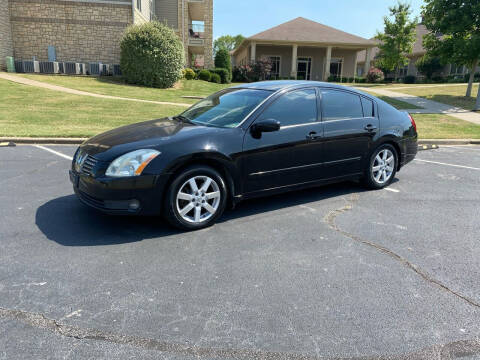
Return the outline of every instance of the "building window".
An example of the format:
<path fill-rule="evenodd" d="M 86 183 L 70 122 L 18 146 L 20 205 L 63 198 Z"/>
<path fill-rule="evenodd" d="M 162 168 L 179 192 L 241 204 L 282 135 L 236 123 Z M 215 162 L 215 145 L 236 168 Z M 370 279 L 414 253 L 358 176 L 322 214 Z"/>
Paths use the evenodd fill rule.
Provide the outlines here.
<path fill-rule="evenodd" d="M 465 66 L 461 65 L 452 64 L 451 66 L 450 75 L 454 75 L 463 74 L 464 72 L 464 67 Z"/>
<path fill-rule="evenodd" d="M 333 58 L 331 59 L 330 68 L 330 73 L 332 76 L 336 76 L 340 77 L 342 75 L 343 59 L 344 58 Z"/>
<path fill-rule="evenodd" d="M 272 79 L 278 79 L 280 76 L 280 71 L 281 57 L 279 56 L 268 56 L 269 60 L 270 60 L 272 65 L 271 74 Z"/>
<path fill-rule="evenodd" d="M 399 77 L 403 77 L 407 76 L 408 72 L 408 64 L 407 66 L 401 67 L 399 70 Z"/>
<path fill-rule="evenodd" d="M 136 0 L 136 6 L 137 8 L 141 13 L 142 9 L 142 0 Z"/>
<path fill-rule="evenodd" d="M 155 11 L 154 4 L 153 0 L 149 0 L 150 10 L 150 21 L 156 20 L 155 19 Z"/>
<path fill-rule="evenodd" d="M 300 80 L 311 80 L 312 59 L 311 57 L 298 57 L 297 62 L 297 79 Z"/>

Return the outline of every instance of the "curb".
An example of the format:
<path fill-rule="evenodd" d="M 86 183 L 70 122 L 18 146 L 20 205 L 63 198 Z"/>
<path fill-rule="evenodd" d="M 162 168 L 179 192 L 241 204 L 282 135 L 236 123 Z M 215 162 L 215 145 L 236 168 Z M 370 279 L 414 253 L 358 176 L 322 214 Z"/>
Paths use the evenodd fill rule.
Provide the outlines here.
<path fill-rule="evenodd" d="M 63 144 L 80 145 L 89 138 L 59 138 L 57 137 L 53 138 L 37 137 L 39 138 L 27 137 L 0 137 L 0 143 L 33 144 Z M 431 145 L 480 145 L 480 140 L 466 139 L 423 139 L 418 141 L 418 146 Z"/>
<path fill-rule="evenodd" d="M 89 138 L 44 138 L 14 137 L 0 137 L 0 143 L 7 142 L 17 144 L 64 144 L 79 145 Z"/>
<path fill-rule="evenodd" d="M 418 140 L 418 142 L 419 146 L 428 145 L 478 145 L 480 144 L 480 140 L 466 139 L 421 139 L 423 140 Z"/>

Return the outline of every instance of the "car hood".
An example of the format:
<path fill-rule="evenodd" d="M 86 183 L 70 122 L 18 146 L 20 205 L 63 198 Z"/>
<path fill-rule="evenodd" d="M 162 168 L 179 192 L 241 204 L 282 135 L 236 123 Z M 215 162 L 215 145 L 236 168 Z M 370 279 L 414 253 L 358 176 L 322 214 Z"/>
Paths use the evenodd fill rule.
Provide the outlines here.
<path fill-rule="evenodd" d="M 196 125 L 174 120 L 171 118 L 163 118 L 134 124 L 114 129 L 98 135 L 88 140 L 81 145 L 82 150 L 102 161 L 111 161 L 115 158 L 128 152 L 144 148 L 160 149 L 169 143 L 178 141 L 187 137 L 196 136 L 221 129 Z"/>

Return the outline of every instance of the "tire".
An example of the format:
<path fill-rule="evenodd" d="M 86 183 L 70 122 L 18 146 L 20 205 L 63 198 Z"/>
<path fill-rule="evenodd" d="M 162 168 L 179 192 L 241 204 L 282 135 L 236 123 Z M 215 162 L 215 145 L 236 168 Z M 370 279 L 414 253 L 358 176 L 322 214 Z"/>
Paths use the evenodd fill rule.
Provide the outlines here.
<path fill-rule="evenodd" d="M 381 145 L 373 151 L 368 163 L 365 172 L 364 182 L 367 188 L 372 189 L 382 189 L 389 186 L 395 177 L 398 166 L 398 154 L 395 148 L 389 144 Z M 389 159 L 393 158 L 393 160 Z"/>
<path fill-rule="evenodd" d="M 165 198 L 164 209 L 164 217 L 171 225 L 180 229 L 189 231 L 196 230 L 208 227 L 214 224 L 222 215 L 226 207 L 227 201 L 227 191 L 223 177 L 213 168 L 201 165 L 189 167 L 178 174 L 168 188 Z"/>

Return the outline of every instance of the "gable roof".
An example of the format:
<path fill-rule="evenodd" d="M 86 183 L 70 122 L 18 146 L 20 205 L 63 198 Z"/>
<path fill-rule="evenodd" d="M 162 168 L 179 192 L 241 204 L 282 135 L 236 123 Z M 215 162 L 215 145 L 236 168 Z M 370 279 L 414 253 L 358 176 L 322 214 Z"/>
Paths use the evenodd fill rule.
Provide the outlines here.
<path fill-rule="evenodd" d="M 426 51 L 423 46 L 423 36 L 431 32 L 422 24 L 418 24 L 416 27 L 416 40 L 413 46 L 413 50 L 411 56 L 425 55 Z M 365 61 L 365 57 L 366 51 L 362 50 L 357 53 L 357 63 L 362 63 Z M 373 61 L 380 51 L 378 47 L 372 48 L 372 54 L 371 59 Z"/>
<path fill-rule="evenodd" d="M 296 42 L 336 44 L 371 46 L 376 44 L 370 40 L 365 39 L 331 27 L 300 17 L 295 19 L 272 28 L 252 36 L 247 40 L 260 41 L 275 41 Z"/>

